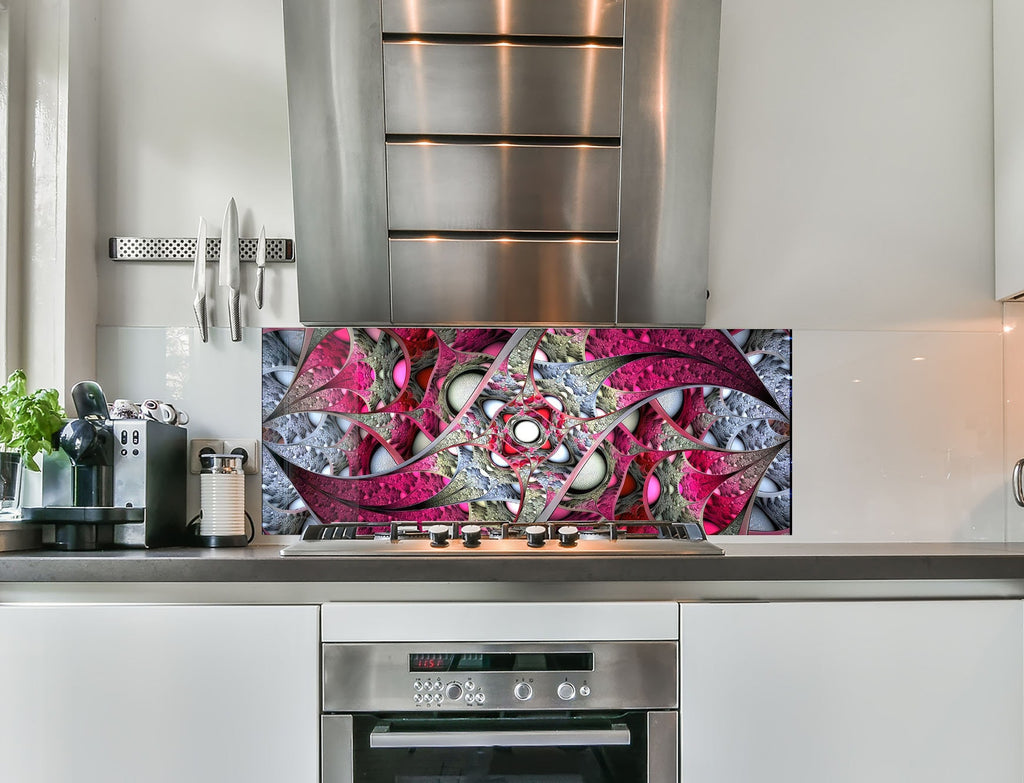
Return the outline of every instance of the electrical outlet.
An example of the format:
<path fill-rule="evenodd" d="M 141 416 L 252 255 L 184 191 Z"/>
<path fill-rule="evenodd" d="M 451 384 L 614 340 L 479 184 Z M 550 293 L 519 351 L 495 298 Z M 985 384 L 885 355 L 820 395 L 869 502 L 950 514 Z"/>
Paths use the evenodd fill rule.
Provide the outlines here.
<path fill-rule="evenodd" d="M 200 453 L 224 453 L 225 443 L 223 440 L 213 439 L 201 439 L 197 438 L 191 440 L 189 444 L 189 471 L 193 474 L 199 474 L 201 470 Z"/>
<path fill-rule="evenodd" d="M 224 453 L 230 454 L 234 453 L 237 454 L 241 453 L 244 457 L 243 470 L 245 474 L 259 474 L 261 469 L 260 462 L 260 442 L 250 439 L 225 439 L 223 442 Z"/>

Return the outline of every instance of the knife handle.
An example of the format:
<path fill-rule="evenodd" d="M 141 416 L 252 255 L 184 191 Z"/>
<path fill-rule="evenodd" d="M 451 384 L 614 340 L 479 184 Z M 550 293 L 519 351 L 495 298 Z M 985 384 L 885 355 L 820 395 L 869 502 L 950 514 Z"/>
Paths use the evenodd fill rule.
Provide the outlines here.
<path fill-rule="evenodd" d="M 263 305 L 264 285 L 264 267 L 258 266 L 256 270 L 256 281 L 254 295 L 254 301 L 257 309 L 262 309 Z"/>
<path fill-rule="evenodd" d="M 231 335 L 232 342 L 240 342 L 242 338 L 241 334 L 240 313 L 240 292 L 236 289 L 230 290 L 229 313 L 229 323 Z"/>

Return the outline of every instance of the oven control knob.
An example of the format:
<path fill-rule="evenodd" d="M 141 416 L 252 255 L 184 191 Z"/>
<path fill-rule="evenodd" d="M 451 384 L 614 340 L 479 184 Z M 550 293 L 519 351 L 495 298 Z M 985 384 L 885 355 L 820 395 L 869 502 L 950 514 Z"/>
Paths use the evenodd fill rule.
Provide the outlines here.
<path fill-rule="evenodd" d="M 579 532 L 576 526 L 562 526 L 558 528 L 559 542 L 561 546 L 570 547 L 575 546 L 579 538 Z"/>
<path fill-rule="evenodd" d="M 556 690 L 558 698 L 564 701 L 569 701 L 575 698 L 576 694 L 576 690 L 573 684 L 569 682 L 563 682 L 558 685 Z"/>
<path fill-rule="evenodd" d="M 480 526 L 474 525 L 466 525 L 461 528 L 464 546 L 468 548 L 479 547 L 481 539 L 481 530 Z"/>
<path fill-rule="evenodd" d="M 455 682 L 452 682 L 447 684 L 445 691 L 446 698 L 451 701 L 457 701 L 462 697 L 463 689 L 459 683 Z"/>
<path fill-rule="evenodd" d="M 439 524 L 428 527 L 428 532 L 430 539 L 430 545 L 433 547 L 444 547 L 448 546 L 448 539 L 450 530 L 448 526 Z"/>
<path fill-rule="evenodd" d="M 526 528 L 525 532 L 527 539 L 527 545 L 534 548 L 543 546 L 546 538 L 546 528 L 541 525 L 531 525 Z"/>
<path fill-rule="evenodd" d="M 579 696 L 586 697 L 590 695 L 591 691 L 590 687 L 586 685 L 582 685 L 579 690 Z"/>
<path fill-rule="evenodd" d="M 514 697 L 520 701 L 527 701 L 533 696 L 533 690 L 529 683 L 521 682 L 514 685 Z"/>

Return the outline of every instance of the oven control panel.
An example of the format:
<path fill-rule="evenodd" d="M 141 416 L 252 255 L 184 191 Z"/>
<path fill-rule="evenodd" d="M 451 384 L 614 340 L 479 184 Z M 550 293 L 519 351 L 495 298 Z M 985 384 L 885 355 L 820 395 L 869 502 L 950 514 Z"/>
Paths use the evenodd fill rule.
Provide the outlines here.
<path fill-rule="evenodd" d="M 671 641 L 632 642 L 481 644 L 384 644 L 330 643 L 323 645 L 323 705 L 326 712 L 388 711 L 573 710 L 676 708 L 678 644 Z"/>
<path fill-rule="evenodd" d="M 449 707 L 456 706 L 463 702 L 468 707 L 483 707 L 487 700 L 487 695 L 484 689 L 472 678 L 462 680 L 424 679 L 416 678 L 412 684 L 412 696 L 411 701 L 413 706 L 430 708 L 444 705 Z"/>
<path fill-rule="evenodd" d="M 414 707 L 433 709 L 458 707 L 462 704 L 470 708 L 484 708 L 488 703 L 488 691 L 493 692 L 511 687 L 511 694 L 520 707 L 527 708 L 542 703 L 585 701 L 591 696 L 592 691 L 587 679 L 571 680 L 567 678 L 560 681 L 537 685 L 539 692 L 535 692 L 535 681 L 552 678 L 516 678 L 507 682 L 493 682 L 492 678 L 455 680 L 418 678 L 412 681 L 410 704 Z M 580 703 L 579 708 L 586 708 L 587 705 Z"/>

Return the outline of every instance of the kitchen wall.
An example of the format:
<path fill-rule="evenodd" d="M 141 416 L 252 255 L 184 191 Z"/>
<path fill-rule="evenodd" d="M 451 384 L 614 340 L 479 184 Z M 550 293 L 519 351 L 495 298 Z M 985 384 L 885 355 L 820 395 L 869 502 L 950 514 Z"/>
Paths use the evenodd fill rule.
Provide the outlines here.
<path fill-rule="evenodd" d="M 794 329 L 794 541 L 999 541 L 1007 537 L 1002 381 L 1004 344 L 1001 306 L 993 299 L 991 7 L 972 0 L 723 0 L 712 225 L 708 327 Z M 190 236 L 202 214 L 216 233 L 229 196 L 239 202 L 242 235 L 293 236 L 280 0 L 100 0 L 98 236 Z M 180 400 L 193 416 L 190 435 L 259 436 L 258 382 L 259 345 L 253 328 L 239 345 L 227 341 L 225 297 L 215 296 L 214 338 L 203 346 L 192 327 L 189 265 L 125 264 L 108 261 L 102 247 L 99 254 L 98 376 L 113 396 L 163 396 Z M 249 327 L 297 324 L 294 268 L 273 267 L 267 277 L 268 302 L 261 313 L 243 296 L 244 319 Z M 169 372 L 159 352 L 186 343 L 177 374 Z M 249 483 L 249 506 L 259 509 L 258 484 Z M 1024 538 L 1012 508 L 1011 538 Z M 252 290 L 252 269 L 245 269 L 242 288 Z"/>

